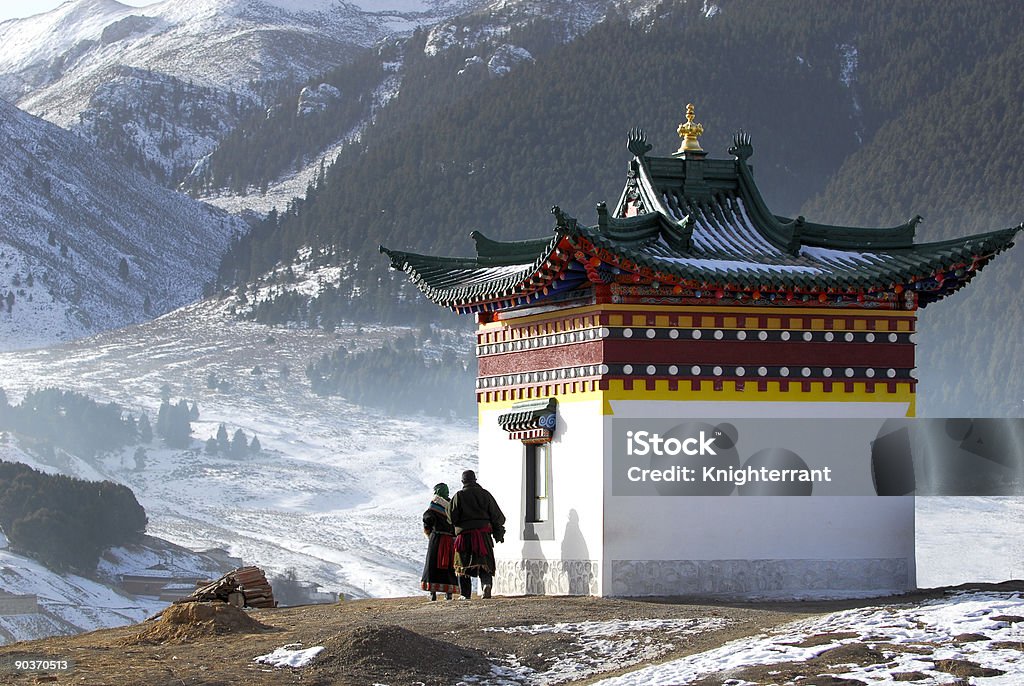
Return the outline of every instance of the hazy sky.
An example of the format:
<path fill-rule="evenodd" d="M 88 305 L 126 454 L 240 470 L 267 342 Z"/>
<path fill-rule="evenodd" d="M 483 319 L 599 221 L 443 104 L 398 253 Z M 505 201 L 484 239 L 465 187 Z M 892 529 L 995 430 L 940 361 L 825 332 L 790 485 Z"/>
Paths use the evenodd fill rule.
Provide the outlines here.
<path fill-rule="evenodd" d="M 62 4 L 65 0 L 0 0 L 0 21 L 18 17 L 23 17 L 45 12 Z M 138 6 L 152 4 L 157 0 L 117 0 L 123 4 Z"/>

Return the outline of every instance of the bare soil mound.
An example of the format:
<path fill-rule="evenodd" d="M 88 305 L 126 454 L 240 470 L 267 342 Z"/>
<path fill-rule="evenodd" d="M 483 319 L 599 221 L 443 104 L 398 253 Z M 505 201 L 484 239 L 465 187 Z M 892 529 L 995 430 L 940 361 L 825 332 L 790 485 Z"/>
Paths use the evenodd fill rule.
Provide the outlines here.
<path fill-rule="evenodd" d="M 156 617 L 143 625 L 143 631 L 123 641 L 125 645 L 144 643 L 181 643 L 205 637 L 218 635 L 258 633 L 272 628 L 250 617 L 244 610 L 226 603 L 213 603 L 195 602 L 171 605 Z"/>
<path fill-rule="evenodd" d="M 325 649 L 314 665 L 315 670 L 336 675 L 355 676 L 373 674 L 375 678 L 402 683 L 415 680 L 430 686 L 450 684 L 467 674 L 486 674 L 491 665 L 481 652 L 429 637 L 396 625 L 370 625 L 355 628 L 333 636 L 324 642 Z"/>

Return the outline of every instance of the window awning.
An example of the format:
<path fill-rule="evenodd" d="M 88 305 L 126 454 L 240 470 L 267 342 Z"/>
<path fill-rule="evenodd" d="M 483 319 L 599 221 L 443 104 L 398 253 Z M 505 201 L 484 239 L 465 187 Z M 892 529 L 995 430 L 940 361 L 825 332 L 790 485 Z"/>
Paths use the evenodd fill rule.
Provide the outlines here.
<path fill-rule="evenodd" d="M 521 402 L 514 404 L 509 412 L 499 415 L 498 420 L 499 426 L 509 433 L 510 440 L 519 440 L 525 443 L 539 443 L 550 442 L 555 431 L 557 402 L 555 397 Z"/>

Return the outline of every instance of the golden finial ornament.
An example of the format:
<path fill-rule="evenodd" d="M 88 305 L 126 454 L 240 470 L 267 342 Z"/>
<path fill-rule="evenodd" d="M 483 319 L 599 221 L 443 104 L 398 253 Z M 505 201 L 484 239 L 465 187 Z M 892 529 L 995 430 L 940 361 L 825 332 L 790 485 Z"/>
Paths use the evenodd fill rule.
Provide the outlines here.
<path fill-rule="evenodd" d="M 686 122 L 679 125 L 677 131 L 678 134 L 682 140 L 680 147 L 675 153 L 678 154 L 689 152 L 703 152 L 698 140 L 698 137 L 702 135 L 704 131 L 703 125 L 694 122 L 695 114 L 695 106 L 691 103 L 686 106 Z"/>

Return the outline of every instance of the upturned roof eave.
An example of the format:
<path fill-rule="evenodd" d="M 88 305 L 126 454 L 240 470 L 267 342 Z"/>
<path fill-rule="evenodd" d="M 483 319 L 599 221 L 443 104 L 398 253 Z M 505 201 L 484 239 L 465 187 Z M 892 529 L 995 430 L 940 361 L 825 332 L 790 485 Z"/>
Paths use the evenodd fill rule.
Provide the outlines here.
<path fill-rule="evenodd" d="M 733 267 L 706 266 L 681 264 L 642 252 L 602 234 L 599 227 L 581 226 L 571 219 L 558 221 L 553 235 L 532 262 L 524 263 L 521 269 L 494 279 L 448 287 L 433 275 L 434 270 L 456 269 L 473 271 L 496 268 L 493 263 L 483 264 L 476 258 L 430 256 L 381 248 L 391 259 L 392 267 L 406 272 L 424 295 L 437 304 L 455 309 L 476 307 L 498 302 L 510 303 L 538 297 L 537 293 L 550 286 L 567 267 L 571 259 L 553 260 L 564 238 L 574 244 L 584 242 L 617 256 L 616 261 L 626 273 L 644 271 L 683 281 L 751 289 L 770 287 L 779 289 L 865 291 L 891 288 L 897 284 L 906 285 L 939 271 L 970 263 L 972 272 L 980 271 L 984 264 L 975 267 L 974 262 L 987 260 L 1012 246 L 1020 226 L 968 237 L 915 245 L 907 248 L 875 252 L 875 257 L 883 263 L 863 269 L 856 268 L 813 274 L 802 271 L 771 270 L 773 265 L 743 264 L 741 260 Z M 562 266 L 542 275 L 542 267 L 556 262 Z M 542 238 L 530 242 L 538 245 Z"/>
<path fill-rule="evenodd" d="M 391 250 L 379 245 L 380 252 L 388 256 L 393 269 L 404 271 L 425 297 L 436 304 L 454 309 L 474 306 L 485 302 L 514 300 L 525 296 L 517 291 L 517 286 L 524 284 L 539 273 L 543 265 L 554 257 L 564 232 L 556 227 L 555 233 L 538 256 L 531 262 L 524 263 L 521 269 L 495 279 L 453 286 L 438 285 L 438 281 L 427 277 L 424 272 L 432 267 L 459 269 L 471 271 L 475 270 L 492 269 L 503 266 L 514 266 L 518 263 L 506 264 L 482 263 L 479 258 L 429 256 L 416 253 Z"/>

